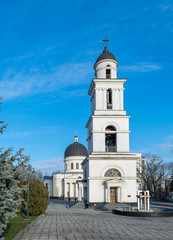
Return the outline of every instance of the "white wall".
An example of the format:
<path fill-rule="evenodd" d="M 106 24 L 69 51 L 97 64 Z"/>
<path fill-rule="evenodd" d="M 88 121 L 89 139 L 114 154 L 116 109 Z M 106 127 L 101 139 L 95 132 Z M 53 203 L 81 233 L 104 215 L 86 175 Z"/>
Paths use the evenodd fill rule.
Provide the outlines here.
<path fill-rule="evenodd" d="M 82 164 L 83 160 L 87 157 L 85 156 L 70 156 L 72 157 L 67 157 L 64 159 L 65 169 L 65 173 L 81 173 L 83 172 L 81 162 Z M 76 168 L 76 163 L 79 163 L 79 169 Z M 73 169 L 71 169 L 71 163 L 73 163 Z M 66 170 L 66 166 L 67 164 L 67 168 Z"/>
<path fill-rule="evenodd" d="M 117 72 L 118 62 L 113 60 L 104 60 L 100 61 L 101 62 L 95 64 L 94 69 L 95 67 L 95 74 L 97 77 L 98 78 L 106 78 L 106 69 L 111 69 L 111 78 L 117 78 Z M 111 67 L 107 67 L 108 64 Z"/>
<path fill-rule="evenodd" d="M 93 160 L 89 159 L 89 161 L 85 164 L 84 168 L 87 167 L 88 169 L 88 175 L 89 177 L 87 183 L 88 190 L 88 194 L 89 198 L 87 200 L 92 203 L 97 202 L 110 202 L 110 198 L 109 193 L 110 191 L 110 187 L 115 187 L 119 188 L 118 193 L 118 199 L 117 197 L 118 202 L 136 202 L 137 185 L 136 184 L 136 158 L 132 159 L 133 158 L 130 154 L 128 159 L 128 156 L 124 157 L 128 160 L 123 160 L 122 161 L 122 155 L 119 160 L 115 160 L 114 156 L 110 157 L 113 159 L 109 160 L 108 160 L 105 155 L 105 158 L 95 159 Z M 104 177 L 105 172 L 109 169 L 112 169 L 110 168 L 114 168 L 120 171 L 122 177 L 113 178 L 109 177 Z"/>

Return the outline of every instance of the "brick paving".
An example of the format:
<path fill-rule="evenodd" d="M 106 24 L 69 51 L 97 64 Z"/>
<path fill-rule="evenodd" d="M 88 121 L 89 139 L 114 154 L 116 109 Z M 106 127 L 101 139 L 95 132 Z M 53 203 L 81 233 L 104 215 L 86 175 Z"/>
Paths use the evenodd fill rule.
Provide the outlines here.
<path fill-rule="evenodd" d="M 55 202 L 50 203 L 45 216 L 41 217 L 25 235 L 21 239 L 30 240 L 28 239 L 36 240 L 40 239 L 47 240 L 103 240 L 154 240 L 173 239 L 173 217 L 165 218 L 167 217 L 142 218 L 130 217 L 115 215 L 110 213 L 92 210 L 93 209 L 68 209 L 62 201 Z"/>

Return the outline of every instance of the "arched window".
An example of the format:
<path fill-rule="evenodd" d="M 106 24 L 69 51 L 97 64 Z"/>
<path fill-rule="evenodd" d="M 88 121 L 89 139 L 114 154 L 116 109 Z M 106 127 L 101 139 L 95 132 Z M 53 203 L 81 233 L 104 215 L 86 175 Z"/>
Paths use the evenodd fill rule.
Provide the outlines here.
<path fill-rule="evenodd" d="M 73 163 L 71 163 L 71 169 L 73 169 Z"/>
<path fill-rule="evenodd" d="M 107 109 L 112 109 L 112 90 L 110 89 L 109 88 L 106 92 L 106 97 Z"/>
<path fill-rule="evenodd" d="M 117 141 L 116 138 L 116 129 L 112 126 L 107 126 L 105 130 L 106 131 L 105 136 L 105 151 L 108 152 L 115 152 L 117 151 L 116 142 Z"/>
<path fill-rule="evenodd" d="M 76 163 L 76 169 L 79 169 L 79 163 Z"/>
<path fill-rule="evenodd" d="M 121 177 L 121 176 L 120 172 L 116 169 L 112 169 L 114 168 L 107 170 L 104 176 L 107 177 Z"/>

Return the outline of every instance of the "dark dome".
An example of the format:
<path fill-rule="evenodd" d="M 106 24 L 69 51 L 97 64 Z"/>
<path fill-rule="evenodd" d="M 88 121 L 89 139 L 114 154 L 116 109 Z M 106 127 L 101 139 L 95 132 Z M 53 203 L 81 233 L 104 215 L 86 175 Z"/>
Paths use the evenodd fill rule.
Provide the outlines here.
<path fill-rule="evenodd" d="M 111 53 L 109 52 L 107 48 L 104 48 L 103 52 L 97 59 L 96 63 L 97 63 L 102 60 L 107 59 L 111 59 L 116 61 L 116 60 L 115 56 Z"/>
<path fill-rule="evenodd" d="M 76 156 L 86 156 L 87 158 L 87 150 L 85 146 L 77 142 L 74 142 L 74 143 L 68 146 L 65 151 L 65 157 Z"/>

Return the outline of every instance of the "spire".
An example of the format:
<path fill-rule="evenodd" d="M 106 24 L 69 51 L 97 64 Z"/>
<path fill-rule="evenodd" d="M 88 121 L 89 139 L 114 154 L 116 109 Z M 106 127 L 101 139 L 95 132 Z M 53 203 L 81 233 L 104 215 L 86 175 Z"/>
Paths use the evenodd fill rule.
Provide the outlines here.
<path fill-rule="evenodd" d="M 106 42 L 110 41 L 105 37 L 105 39 L 101 41 L 104 41 L 105 43 L 105 49 L 107 49 L 107 47 Z"/>
<path fill-rule="evenodd" d="M 75 133 L 74 142 L 78 142 L 77 130 L 76 132 L 75 130 Z"/>

